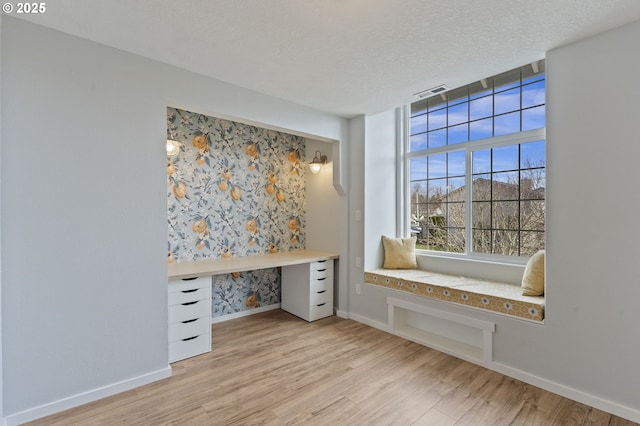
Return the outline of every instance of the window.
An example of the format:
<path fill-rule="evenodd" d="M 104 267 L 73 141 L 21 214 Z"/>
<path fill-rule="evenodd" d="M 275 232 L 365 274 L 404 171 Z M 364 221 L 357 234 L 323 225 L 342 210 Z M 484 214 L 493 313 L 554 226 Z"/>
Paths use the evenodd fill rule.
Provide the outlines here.
<path fill-rule="evenodd" d="M 407 206 L 411 233 L 417 237 L 417 249 L 476 255 L 529 256 L 544 247 L 545 175 L 545 87 L 544 60 L 411 104 L 408 118 L 409 136 L 406 142 L 407 180 Z"/>

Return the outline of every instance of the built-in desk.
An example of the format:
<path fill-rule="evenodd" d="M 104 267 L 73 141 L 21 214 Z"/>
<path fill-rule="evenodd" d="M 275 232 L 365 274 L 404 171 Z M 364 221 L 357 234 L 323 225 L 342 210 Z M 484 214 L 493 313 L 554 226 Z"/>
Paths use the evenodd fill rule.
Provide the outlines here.
<path fill-rule="evenodd" d="M 168 264 L 168 275 L 169 279 L 180 279 L 215 275 L 229 273 L 271 268 L 303 264 L 326 260 L 339 258 L 337 253 L 309 250 L 296 251 L 262 254 L 240 257 L 235 257 L 216 259 L 211 259 L 186 262 L 172 263 Z"/>
<path fill-rule="evenodd" d="M 216 275 L 262 269 L 282 267 L 282 297 L 281 308 L 308 321 L 312 321 L 333 315 L 333 291 L 334 259 L 339 258 L 336 253 L 308 250 L 278 253 L 174 263 L 168 264 L 169 292 L 169 358 L 171 362 L 197 355 L 211 350 L 211 298 L 210 293 L 211 281 L 209 277 Z"/>

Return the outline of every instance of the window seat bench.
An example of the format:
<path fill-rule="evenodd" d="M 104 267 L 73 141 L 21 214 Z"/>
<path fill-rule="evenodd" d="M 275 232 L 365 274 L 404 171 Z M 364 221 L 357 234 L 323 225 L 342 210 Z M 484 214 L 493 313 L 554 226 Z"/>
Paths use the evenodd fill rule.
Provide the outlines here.
<path fill-rule="evenodd" d="M 523 296 L 521 287 L 510 284 L 456 276 L 416 269 L 376 269 L 364 273 L 364 282 L 432 299 L 459 304 L 471 307 L 540 322 L 544 320 L 544 296 Z"/>

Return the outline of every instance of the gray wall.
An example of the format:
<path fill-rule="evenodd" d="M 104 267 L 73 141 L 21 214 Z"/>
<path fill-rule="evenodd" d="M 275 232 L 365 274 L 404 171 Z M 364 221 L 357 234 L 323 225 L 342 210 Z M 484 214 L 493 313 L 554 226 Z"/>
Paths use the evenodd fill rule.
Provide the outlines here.
<path fill-rule="evenodd" d="M 640 370 L 636 367 L 640 354 L 640 341 L 638 337 L 640 286 L 636 265 L 640 232 L 637 222 L 640 201 L 635 174 L 640 153 L 640 126 L 638 100 L 640 96 L 640 58 L 636 44 L 640 37 L 640 21 L 615 30 L 547 53 L 547 270 L 546 319 L 542 325 L 428 300 L 420 300 L 421 304 L 496 323 L 493 368 L 601 408 L 640 420 Z M 394 202 L 395 192 L 380 184 L 376 189 L 362 192 L 367 208 L 365 234 L 367 262 L 376 262 L 376 253 L 368 244 L 379 244 L 381 229 L 390 230 L 395 221 L 394 211 L 387 209 L 370 215 L 370 207 Z M 361 295 L 352 295 L 352 315 L 384 328 L 387 324 L 386 290 L 366 285 Z M 366 132 L 365 188 L 374 178 L 370 175 L 381 169 L 379 152 L 388 151 L 389 141 L 374 132 Z M 381 115 L 367 118 L 379 128 Z M 394 292 L 393 297 L 417 300 Z M 395 161 L 390 155 L 386 168 Z"/>
<path fill-rule="evenodd" d="M 325 140 L 340 141 L 347 124 L 340 118 L 243 89 L 137 56 L 5 16 L 2 20 L 2 161 L 1 165 L 2 287 L 2 320 L 4 415 L 8 416 L 162 370 L 167 368 L 166 249 L 167 245 L 164 141 L 166 137 L 166 105 L 170 105 L 220 117 L 240 119 Z"/>
<path fill-rule="evenodd" d="M 166 217 L 158 213 L 166 210 L 162 142 L 165 137 L 163 97 L 151 63 L 109 48 L 95 49 L 88 43 L 9 18 L 3 18 L 2 37 L 2 193 L 3 377 L 5 415 L 114 382 L 167 368 L 166 321 Z"/>
<path fill-rule="evenodd" d="M 640 59 L 637 43 L 640 38 L 640 21 L 586 41 L 552 51 L 548 54 L 548 150 L 547 271 L 549 283 L 548 302 L 549 335 L 540 341 L 548 358 L 561 360 L 544 365 L 546 375 L 583 390 L 640 410 L 640 369 L 636 366 L 640 356 L 640 340 L 638 336 L 640 289 L 637 266 L 638 254 L 640 200 L 636 173 L 640 156 L 640 108 L 637 100 L 640 95 Z"/>

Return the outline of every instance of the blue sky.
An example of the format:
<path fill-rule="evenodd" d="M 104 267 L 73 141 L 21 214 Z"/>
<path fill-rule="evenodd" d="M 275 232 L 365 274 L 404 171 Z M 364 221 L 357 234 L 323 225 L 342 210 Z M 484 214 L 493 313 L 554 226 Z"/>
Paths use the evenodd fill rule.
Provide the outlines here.
<path fill-rule="evenodd" d="M 465 98 L 449 101 L 448 108 L 444 102 L 428 110 L 424 110 L 413 113 L 410 122 L 411 137 L 410 146 L 411 151 L 415 151 L 443 146 L 447 144 L 451 145 L 471 140 L 475 140 L 539 128 L 545 127 L 545 81 L 541 80 L 522 86 L 513 87 L 493 95 L 488 91 Z M 522 101 L 522 111 L 520 105 Z"/>
<path fill-rule="evenodd" d="M 455 145 L 472 140 L 476 140 L 545 127 L 545 84 L 544 75 L 538 75 L 522 82 L 522 87 L 518 81 L 502 86 L 494 91 L 490 89 L 457 99 L 439 102 L 440 98 L 433 98 L 437 101 L 428 108 L 424 102 L 414 109 L 410 122 L 411 133 L 410 148 L 413 152 L 430 148 Z M 511 171 L 530 166 L 545 166 L 545 140 L 520 144 L 520 157 L 517 145 L 473 151 L 473 173 L 496 180 L 513 181 L 515 175 Z M 429 192 L 451 190 L 464 185 L 465 161 L 465 151 L 461 150 L 410 159 L 410 178 L 413 188 L 417 185 L 426 191 L 426 180 L 429 180 Z"/>

